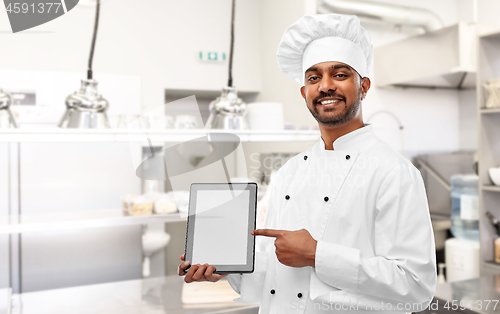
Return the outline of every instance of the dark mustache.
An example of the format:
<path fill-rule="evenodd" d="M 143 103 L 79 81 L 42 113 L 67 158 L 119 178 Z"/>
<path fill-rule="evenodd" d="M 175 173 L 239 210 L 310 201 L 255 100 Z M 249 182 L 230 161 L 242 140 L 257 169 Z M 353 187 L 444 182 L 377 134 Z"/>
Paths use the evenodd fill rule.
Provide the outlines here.
<path fill-rule="evenodd" d="M 318 103 L 319 99 L 327 97 L 333 97 L 340 98 L 345 101 L 345 97 L 344 95 L 333 92 L 325 92 L 321 91 L 319 95 L 315 98 L 314 97 L 313 103 Z"/>

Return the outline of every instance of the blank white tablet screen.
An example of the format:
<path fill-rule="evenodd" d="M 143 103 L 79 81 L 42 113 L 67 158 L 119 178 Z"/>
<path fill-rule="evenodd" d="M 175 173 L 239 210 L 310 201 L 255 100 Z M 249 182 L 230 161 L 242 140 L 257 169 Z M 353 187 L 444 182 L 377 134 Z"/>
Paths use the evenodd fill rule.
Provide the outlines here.
<path fill-rule="evenodd" d="M 246 190 L 214 190 L 210 191 L 200 190 L 197 193 L 196 203 L 192 258 L 191 265 L 208 263 L 210 265 L 244 265 L 247 261 L 247 251 L 249 231 L 248 226 L 250 191 Z"/>

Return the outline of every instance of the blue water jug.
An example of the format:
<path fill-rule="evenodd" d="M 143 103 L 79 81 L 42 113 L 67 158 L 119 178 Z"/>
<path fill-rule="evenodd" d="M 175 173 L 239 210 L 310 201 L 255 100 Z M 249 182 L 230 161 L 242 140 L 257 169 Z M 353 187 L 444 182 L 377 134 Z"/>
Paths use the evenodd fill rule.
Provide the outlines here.
<path fill-rule="evenodd" d="M 479 216 L 478 193 L 478 176 L 473 174 L 468 175 L 455 175 L 451 177 L 451 195 L 452 203 L 451 226 L 451 232 L 456 238 L 474 241 L 479 241 Z"/>

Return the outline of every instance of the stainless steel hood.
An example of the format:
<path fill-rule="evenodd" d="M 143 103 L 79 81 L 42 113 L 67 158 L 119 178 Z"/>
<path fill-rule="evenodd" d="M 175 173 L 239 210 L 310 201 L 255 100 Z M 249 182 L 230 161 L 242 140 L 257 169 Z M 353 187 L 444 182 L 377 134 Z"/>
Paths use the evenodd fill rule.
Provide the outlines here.
<path fill-rule="evenodd" d="M 439 30 L 412 37 L 380 47 L 375 48 L 374 65 L 375 85 L 379 87 L 388 87 L 392 86 L 409 87 L 438 88 L 456 89 L 467 88 L 475 88 L 476 84 L 476 24 L 460 23 Z"/>
<path fill-rule="evenodd" d="M 401 26 L 402 25 L 413 27 L 421 27 L 427 32 L 441 29 L 443 25 L 440 19 L 436 14 L 429 10 L 421 8 L 411 7 L 385 3 L 357 0 L 321 0 L 318 6 L 318 13 L 339 13 L 356 15 L 363 21 L 369 21 L 373 22 L 378 21 L 384 23 Z"/>

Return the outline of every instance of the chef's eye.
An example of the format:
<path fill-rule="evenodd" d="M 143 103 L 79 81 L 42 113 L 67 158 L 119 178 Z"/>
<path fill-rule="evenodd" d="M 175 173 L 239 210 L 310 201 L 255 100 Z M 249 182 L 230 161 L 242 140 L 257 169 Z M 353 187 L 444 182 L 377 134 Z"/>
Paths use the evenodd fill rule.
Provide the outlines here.
<path fill-rule="evenodd" d="M 348 76 L 344 74 L 338 74 L 334 76 L 337 76 L 335 77 L 344 78 Z"/>
<path fill-rule="evenodd" d="M 308 81 L 312 81 L 318 79 L 318 77 L 316 76 L 312 76 L 308 78 Z"/>

